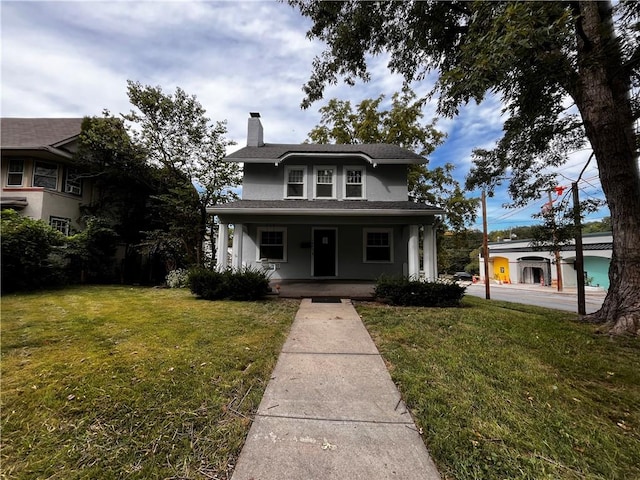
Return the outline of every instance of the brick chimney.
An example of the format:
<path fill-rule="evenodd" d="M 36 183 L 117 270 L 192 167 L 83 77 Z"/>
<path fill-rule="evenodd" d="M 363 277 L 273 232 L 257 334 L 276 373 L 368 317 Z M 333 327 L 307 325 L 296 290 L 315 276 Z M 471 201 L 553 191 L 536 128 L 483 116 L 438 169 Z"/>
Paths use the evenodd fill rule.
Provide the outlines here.
<path fill-rule="evenodd" d="M 248 127 L 247 146 L 252 147 L 259 147 L 264 146 L 263 135 L 263 127 L 260 120 L 260 113 L 256 112 L 250 112 L 250 117 L 248 120 Z"/>

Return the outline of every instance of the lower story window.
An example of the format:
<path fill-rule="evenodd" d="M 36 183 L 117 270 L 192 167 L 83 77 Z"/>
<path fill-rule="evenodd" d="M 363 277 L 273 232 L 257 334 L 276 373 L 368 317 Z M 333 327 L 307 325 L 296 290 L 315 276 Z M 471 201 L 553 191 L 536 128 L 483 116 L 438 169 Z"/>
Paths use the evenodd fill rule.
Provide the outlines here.
<path fill-rule="evenodd" d="M 392 254 L 392 229 L 364 229 L 364 262 L 379 263 L 389 263 L 393 261 Z"/>
<path fill-rule="evenodd" d="M 70 219 L 66 218 L 52 216 L 50 219 L 50 226 L 54 229 L 59 231 L 68 237 L 70 234 Z"/>
<path fill-rule="evenodd" d="M 271 229 L 258 229 L 259 259 L 265 259 L 275 261 L 286 261 L 286 229 Z"/>

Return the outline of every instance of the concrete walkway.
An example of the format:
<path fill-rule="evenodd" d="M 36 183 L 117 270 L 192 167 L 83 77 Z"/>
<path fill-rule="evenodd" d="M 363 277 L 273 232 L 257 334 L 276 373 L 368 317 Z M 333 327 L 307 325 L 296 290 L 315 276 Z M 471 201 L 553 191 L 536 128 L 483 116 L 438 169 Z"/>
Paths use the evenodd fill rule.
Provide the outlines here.
<path fill-rule="evenodd" d="M 393 479 L 441 479 L 378 351 L 350 301 L 345 299 L 340 303 L 314 303 L 309 299 L 303 299 L 292 328 L 267 387 L 231 480 L 303 480 L 362 479 L 370 480 Z"/>

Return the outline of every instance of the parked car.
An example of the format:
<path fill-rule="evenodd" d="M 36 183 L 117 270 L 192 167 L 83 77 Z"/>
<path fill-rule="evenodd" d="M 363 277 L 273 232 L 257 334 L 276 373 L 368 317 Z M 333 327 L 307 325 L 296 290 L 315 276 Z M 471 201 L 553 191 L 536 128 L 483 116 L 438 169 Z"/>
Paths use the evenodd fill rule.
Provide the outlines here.
<path fill-rule="evenodd" d="M 473 275 L 467 272 L 457 272 L 453 275 L 453 279 L 457 281 L 460 280 L 468 281 L 472 281 L 473 279 Z"/>

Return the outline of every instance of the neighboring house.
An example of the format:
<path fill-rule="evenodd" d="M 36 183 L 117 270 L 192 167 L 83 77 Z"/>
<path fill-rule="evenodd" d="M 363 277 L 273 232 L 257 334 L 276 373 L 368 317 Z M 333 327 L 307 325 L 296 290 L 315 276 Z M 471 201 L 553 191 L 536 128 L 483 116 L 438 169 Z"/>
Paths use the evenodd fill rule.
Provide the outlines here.
<path fill-rule="evenodd" d="M 82 229 L 80 222 L 80 206 L 91 203 L 93 192 L 89 181 L 82 179 L 81 172 L 72 164 L 72 157 L 77 148 L 78 137 L 81 131 L 82 118 L 1 118 L 0 122 L 1 172 L 2 192 L 0 198 L 1 207 L 13 209 L 28 217 L 43 220 L 66 235 Z"/>
<path fill-rule="evenodd" d="M 245 266 L 260 267 L 271 270 L 271 279 L 299 280 L 304 279 L 375 279 L 381 275 L 404 275 L 416 278 L 422 275 L 428 279 L 437 279 L 435 230 L 434 225 L 436 216 L 445 214 L 443 209 L 409 201 L 407 182 L 408 165 L 425 163 L 425 158 L 395 145 L 382 144 L 338 145 L 264 143 L 262 126 L 259 114 L 253 112 L 249 118 L 247 146 L 227 156 L 225 161 L 244 163 L 242 200 L 209 208 L 209 212 L 218 216 L 220 225 L 217 249 L 218 267 L 227 267 L 227 256 L 218 254 L 228 250 L 228 224 L 234 224 L 231 266 L 237 268 Z"/>
<path fill-rule="evenodd" d="M 494 280 L 504 283 L 518 283 L 556 285 L 557 281 L 557 269 L 555 265 L 555 255 L 548 250 L 534 250 L 530 240 L 518 240 L 489 243 L 489 271 Z M 612 254 L 612 234 L 608 232 L 587 234 L 583 235 L 584 278 L 589 285 L 609 289 L 608 271 Z M 576 254 L 574 243 L 560 247 L 562 284 L 567 287 L 575 287 L 577 283 L 577 273 L 575 267 Z M 484 272 L 484 260 L 480 254 L 480 273 Z"/>

